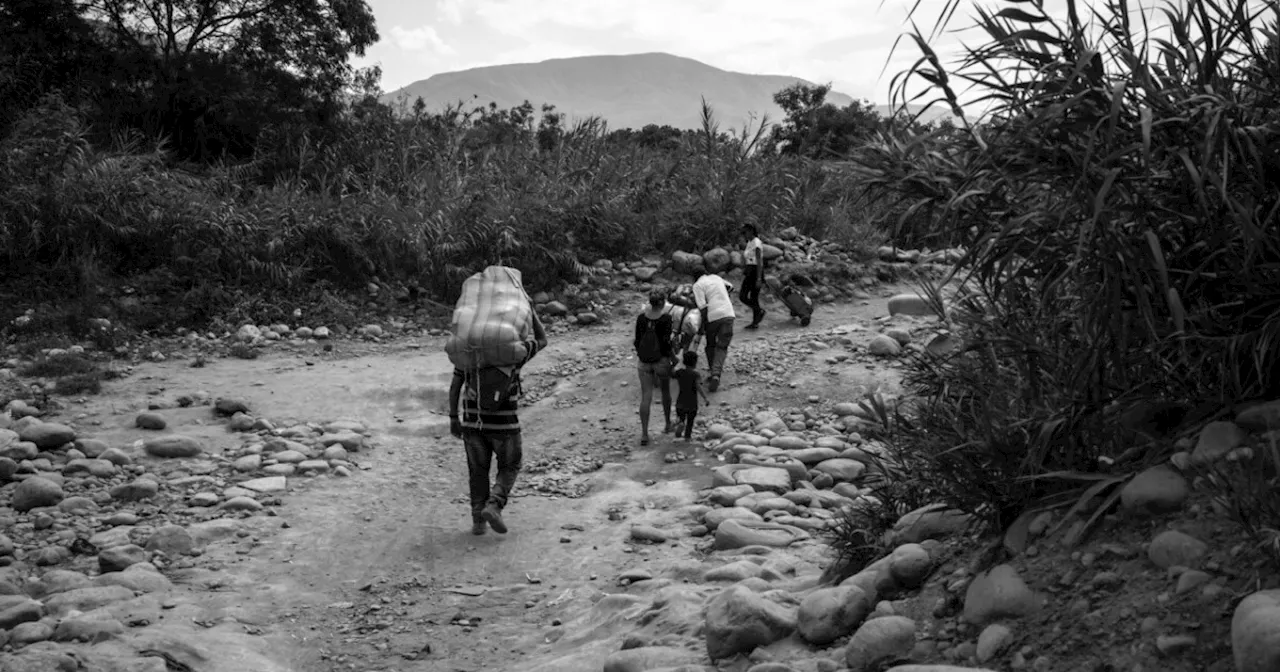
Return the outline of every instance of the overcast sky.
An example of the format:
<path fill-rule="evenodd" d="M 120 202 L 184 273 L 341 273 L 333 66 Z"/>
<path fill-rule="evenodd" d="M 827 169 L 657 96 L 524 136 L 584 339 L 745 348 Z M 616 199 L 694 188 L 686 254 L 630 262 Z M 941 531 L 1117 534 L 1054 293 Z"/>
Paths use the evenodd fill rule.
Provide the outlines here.
<path fill-rule="evenodd" d="M 590 55 L 662 52 L 692 58 L 722 69 L 746 73 L 796 76 L 817 83 L 832 83 L 836 91 L 878 103 L 889 103 L 892 78 L 920 57 L 919 49 L 907 38 L 894 50 L 894 42 L 909 29 L 908 11 L 916 5 L 915 21 L 929 35 L 948 0 L 366 0 L 375 14 L 381 39 L 356 66 L 380 64 L 383 71 L 382 89 L 389 92 L 437 73 L 490 65 L 536 62 L 548 59 Z M 931 44 L 948 65 L 958 54 L 961 40 L 973 46 L 987 41 L 973 29 L 974 0 L 959 0 L 962 4 L 950 23 L 951 31 L 932 39 Z M 1167 25 L 1156 10 L 1172 0 L 1128 0 L 1134 25 L 1141 26 L 1140 13 L 1146 13 L 1153 27 Z M 1066 0 L 1045 0 L 1050 16 L 1065 21 Z M 1077 0 L 1086 23 L 1090 6 L 1104 7 L 1105 0 Z M 981 0 L 981 6 L 992 9 L 1016 6 L 1008 0 Z"/>
<path fill-rule="evenodd" d="M 388 92 L 438 73 L 475 67 L 588 55 L 662 52 L 692 58 L 722 69 L 747 73 L 791 75 L 819 83 L 831 82 L 838 92 L 887 104 L 891 77 L 920 56 L 913 43 L 903 42 L 885 74 L 881 76 L 895 40 L 904 30 L 907 10 L 916 0 L 867 0 L 366 0 L 375 14 L 381 39 L 356 65 L 380 64 L 383 71 L 382 88 Z M 945 0 L 920 0 L 919 16 L 922 28 L 930 28 Z M 938 46 L 955 45 L 955 36 L 948 36 Z M 957 16 L 957 25 L 968 24 L 967 16 Z"/>

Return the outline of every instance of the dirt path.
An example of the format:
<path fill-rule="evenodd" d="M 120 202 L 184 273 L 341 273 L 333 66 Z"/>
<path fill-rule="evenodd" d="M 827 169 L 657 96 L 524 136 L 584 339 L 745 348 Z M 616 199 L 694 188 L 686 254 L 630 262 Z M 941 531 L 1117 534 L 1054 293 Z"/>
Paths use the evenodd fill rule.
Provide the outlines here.
<path fill-rule="evenodd" d="M 543 398 L 524 409 L 526 472 L 507 514 L 509 535 L 470 536 L 465 493 L 465 466 L 459 443 L 448 435 L 444 407 L 451 368 L 442 350 L 443 339 L 402 341 L 368 347 L 339 342 L 334 351 L 284 351 L 253 361 L 225 359 L 197 369 L 179 361 L 140 365 L 133 376 L 84 404 L 82 422 L 103 422 L 102 434 L 127 434 L 125 411 L 145 407 L 146 401 L 197 391 L 238 397 L 282 427 L 295 422 L 357 419 L 372 429 L 379 448 L 356 456 L 362 471 L 347 479 L 327 478 L 295 486 L 256 535 L 205 560 L 234 567 L 236 584 L 207 599 L 261 624 L 276 661 L 295 670 L 397 670 L 419 672 L 466 670 L 527 670 L 566 647 L 589 645 L 587 641 L 561 642 L 561 624 L 586 611 L 603 594 L 618 590 L 617 576 L 628 569 L 697 562 L 696 538 L 655 546 L 632 546 L 627 531 L 637 521 L 667 525 L 709 480 L 704 464 L 714 461 L 699 444 L 682 444 L 662 435 L 651 448 L 638 448 L 638 392 L 629 345 L 629 320 L 618 320 L 612 325 L 562 333 L 527 369 L 527 385 Z M 762 330 L 737 334 L 722 388 L 707 416 L 731 409 L 800 408 L 813 396 L 829 402 L 855 399 L 858 387 L 894 386 L 894 370 L 854 358 L 836 363 L 837 350 L 806 343 L 844 324 L 858 343 L 871 338 L 877 317 L 886 315 L 887 289 L 871 301 L 821 306 L 808 329 L 770 316 Z M 729 371 L 735 363 L 768 360 L 777 367 L 754 376 Z M 235 440 L 219 425 L 208 425 L 204 438 L 216 444 Z M 669 463 L 664 455 L 684 452 L 690 459 Z M 193 412 L 183 425 L 203 422 Z"/>

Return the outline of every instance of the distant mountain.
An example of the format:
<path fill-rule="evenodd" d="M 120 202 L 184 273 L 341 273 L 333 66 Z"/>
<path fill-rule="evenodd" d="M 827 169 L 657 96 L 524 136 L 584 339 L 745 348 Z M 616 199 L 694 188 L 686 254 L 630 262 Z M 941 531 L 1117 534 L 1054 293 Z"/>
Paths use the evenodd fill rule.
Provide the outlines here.
<path fill-rule="evenodd" d="M 437 111 L 450 104 L 487 105 L 494 101 L 501 109 L 516 106 L 527 100 L 537 107 L 549 102 L 572 120 L 596 115 L 606 120 L 611 129 L 640 128 L 651 123 L 687 129 L 700 127 L 701 99 L 705 97 L 713 108 L 723 131 L 743 127 L 754 113 L 757 120 L 764 113 L 774 122 L 782 120 L 782 111 L 772 100 L 773 93 L 798 82 L 813 84 L 797 77 L 738 73 L 719 69 L 692 59 L 661 53 L 626 55 L 605 55 L 547 60 L 539 63 L 499 65 L 437 74 L 385 95 L 383 101 L 412 103 L 421 96 L 430 111 Z M 851 104 L 852 97 L 832 90 L 826 100 L 841 107 Z M 881 114 L 888 114 L 888 106 L 877 106 Z"/>

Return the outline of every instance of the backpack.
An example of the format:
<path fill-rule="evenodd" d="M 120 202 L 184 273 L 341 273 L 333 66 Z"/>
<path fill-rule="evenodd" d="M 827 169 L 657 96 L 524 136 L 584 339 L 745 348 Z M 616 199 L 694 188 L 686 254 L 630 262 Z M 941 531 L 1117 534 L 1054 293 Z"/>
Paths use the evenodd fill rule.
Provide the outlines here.
<path fill-rule="evenodd" d="M 645 324 L 645 328 L 640 338 L 637 353 L 640 361 L 644 363 L 654 363 L 660 361 L 663 355 L 660 340 L 657 331 L 657 320 L 650 319 L 646 316 L 641 317 Z"/>
<path fill-rule="evenodd" d="M 467 386 L 474 395 L 477 402 L 478 409 L 483 412 L 488 412 L 499 410 L 511 400 L 519 396 L 522 391 L 518 369 L 510 368 L 510 373 L 499 367 L 487 367 L 476 371 L 466 376 Z"/>

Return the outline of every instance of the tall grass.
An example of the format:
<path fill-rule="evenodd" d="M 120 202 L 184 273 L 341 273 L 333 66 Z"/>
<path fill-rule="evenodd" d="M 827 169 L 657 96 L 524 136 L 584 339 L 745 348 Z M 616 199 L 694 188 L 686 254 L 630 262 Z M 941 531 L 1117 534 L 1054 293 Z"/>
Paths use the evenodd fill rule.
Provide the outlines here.
<path fill-rule="evenodd" d="M 921 28 L 908 33 L 922 57 L 894 82 L 900 102 L 917 82 L 925 85 L 930 103 L 959 109 L 962 101 L 989 106 L 989 116 L 945 138 L 885 139 L 861 150 L 855 165 L 865 188 L 902 199 L 900 224 L 969 248 L 954 285 L 964 287 L 946 317 L 967 345 L 947 357 L 917 356 L 912 363 L 909 382 L 926 397 L 912 414 L 908 439 L 923 457 L 918 466 L 960 505 L 1005 528 L 1037 502 L 1114 504 L 1119 486 L 1136 468 L 1167 458 L 1167 444 L 1127 445 L 1119 428 L 1122 414 L 1157 400 L 1224 403 L 1280 395 L 1280 189 L 1280 68 L 1276 37 L 1277 2 L 1269 0 L 1184 0 L 1151 10 L 1120 0 L 1093 3 L 1064 0 L 1066 18 L 1058 18 L 1042 0 L 1004 0 L 978 9 L 972 25 L 984 37 L 954 64 L 944 65 Z M 961 0 L 949 0 L 935 27 L 946 28 Z"/>
<path fill-rule="evenodd" d="M 91 306 L 98 290 L 121 277 L 173 295 L 174 321 L 200 322 L 236 306 L 267 304 L 262 295 L 299 297 L 320 283 L 361 289 L 370 280 L 418 285 L 442 300 L 453 300 L 460 280 L 484 264 L 501 262 L 522 267 L 531 286 L 546 287 L 579 279 L 596 258 L 629 258 L 681 249 L 700 251 L 730 240 L 742 222 L 752 221 L 765 230 L 796 226 L 809 235 L 840 237 L 865 247 L 869 240 L 857 196 L 849 183 L 811 161 L 763 154 L 758 148 L 767 124 L 721 131 L 709 106 L 704 106 L 704 129 L 686 134 L 677 147 L 655 148 L 616 140 L 598 119 L 569 126 L 550 111 L 538 122 L 529 108 L 426 111 L 390 108 L 367 100 L 356 103 L 333 129 L 272 127 L 262 134 L 253 162 L 199 168 L 174 164 L 161 141 L 122 136 L 111 146 L 92 146 L 82 114 L 51 94 L 0 141 L 0 274 L 11 279 L 39 269 L 43 278 L 76 278 L 80 300 Z M 48 293 L 65 295 L 65 282 Z"/>

